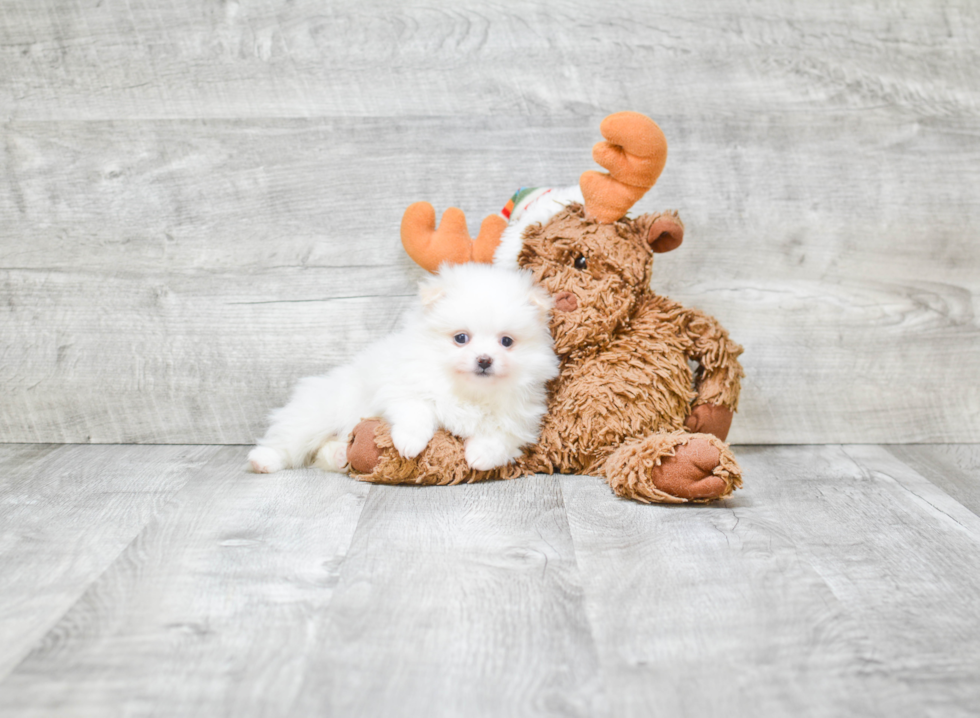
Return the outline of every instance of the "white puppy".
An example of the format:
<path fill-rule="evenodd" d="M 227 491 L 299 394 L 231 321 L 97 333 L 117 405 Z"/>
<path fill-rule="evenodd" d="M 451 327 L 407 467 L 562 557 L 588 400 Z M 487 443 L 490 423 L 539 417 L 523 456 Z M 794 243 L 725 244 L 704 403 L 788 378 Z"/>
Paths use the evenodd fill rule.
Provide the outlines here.
<path fill-rule="evenodd" d="M 394 446 L 403 457 L 415 458 L 427 445 L 439 427 L 465 439 L 465 459 L 473 469 L 488 470 L 515 460 L 523 446 L 536 442 L 546 407 L 546 382 L 558 375 L 558 360 L 553 351 L 548 322 L 551 299 L 545 291 L 533 284 L 530 273 L 470 263 L 441 267 L 439 274 L 421 283 L 420 298 L 403 319 L 400 331 L 368 346 L 349 363 L 320 376 L 301 379 L 288 405 L 271 413 L 271 427 L 248 456 L 253 471 L 266 473 L 310 463 L 330 471 L 344 470 L 348 435 L 363 418 L 380 416 L 389 423 Z"/>

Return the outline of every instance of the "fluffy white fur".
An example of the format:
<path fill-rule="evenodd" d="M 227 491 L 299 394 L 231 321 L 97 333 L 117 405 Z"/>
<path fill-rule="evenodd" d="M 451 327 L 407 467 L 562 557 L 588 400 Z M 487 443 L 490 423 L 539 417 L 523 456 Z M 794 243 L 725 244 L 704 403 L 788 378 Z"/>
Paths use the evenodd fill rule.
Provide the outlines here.
<path fill-rule="evenodd" d="M 334 369 L 325 375 L 300 380 L 288 405 L 271 413 L 271 427 L 248 456 L 253 472 L 267 473 L 310 463 L 330 471 L 345 470 L 347 437 L 361 419 L 380 416 L 390 424 L 393 443 L 401 455 L 412 459 L 423 450 L 439 427 L 465 439 L 465 459 L 474 469 L 487 470 L 507 463 L 519 456 L 521 447 L 536 442 L 546 407 L 546 383 L 558 374 L 558 360 L 553 351 L 548 322 L 551 299 L 526 272 L 472 263 L 454 266 L 443 265 L 438 274 L 421 283 L 420 298 L 403 319 L 401 330 L 368 346 L 349 364 Z"/>

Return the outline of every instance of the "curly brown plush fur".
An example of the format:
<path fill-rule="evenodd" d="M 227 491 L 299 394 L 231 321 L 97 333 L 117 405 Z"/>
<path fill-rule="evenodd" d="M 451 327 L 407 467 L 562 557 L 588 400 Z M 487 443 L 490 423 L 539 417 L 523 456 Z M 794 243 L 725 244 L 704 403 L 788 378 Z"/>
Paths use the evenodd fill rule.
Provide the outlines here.
<path fill-rule="evenodd" d="M 464 445 L 458 438 L 440 429 L 427 446 L 415 459 L 407 459 L 399 455 L 394 448 L 388 425 L 380 419 L 370 419 L 360 423 L 350 439 L 350 450 L 361 443 L 360 450 L 370 455 L 357 457 L 349 450 L 348 456 L 353 466 L 358 463 L 357 458 L 362 458 L 370 463 L 377 462 L 372 471 L 363 473 L 351 472 L 354 477 L 364 481 L 387 484 L 449 485 L 489 480 L 517 478 L 532 473 L 526 467 L 516 464 L 509 464 L 490 471 L 478 471 L 470 468 L 465 461 Z"/>
<path fill-rule="evenodd" d="M 728 447 L 714 436 L 677 431 L 668 433 L 656 433 L 626 442 L 612 453 L 601 470 L 615 493 L 646 503 L 681 503 L 686 502 L 703 503 L 730 495 L 734 489 L 742 487 L 740 471 Z M 665 468 L 661 481 L 655 484 L 650 481 L 650 472 L 654 467 Z"/>
<path fill-rule="evenodd" d="M 549 387 L 549 406 L 540 439 L 516 465 L 492 472 L 475 472 L 466 466 L 460 441 L 441 433 L 416 461 L 404 460 L 392 449 L 384 426 L 377 427 L 378 463 L 350 461 L 362 480 L 384 483 L 443 484 L 516 477 L 527 472 L 589 473 L 605 477 L 616 494 L 646 502 L 706 501 L 721 498 L 741 486 L 741 472 L 723 439 L 738 401 L 742 369 L 737 359 L 742 349 L 713 318 L 653 293 L 649 288 L 654 254 L 678 246 L 684 228 L 676 214 L 655 214 L 603 224 L 588 217 L 581 205 L 571 204 L 545 224 L 527 228 L 518 260 L 556 299 L 550 326 L 562 364 L 560 375 Z M 687 359 L 700 364 L 693 375 Z"/>

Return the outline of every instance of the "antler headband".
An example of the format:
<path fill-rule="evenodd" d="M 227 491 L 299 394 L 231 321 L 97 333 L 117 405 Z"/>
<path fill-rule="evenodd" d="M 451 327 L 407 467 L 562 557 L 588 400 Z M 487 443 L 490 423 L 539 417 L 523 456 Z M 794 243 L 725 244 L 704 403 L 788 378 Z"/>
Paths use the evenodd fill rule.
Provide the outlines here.
<path fill-rule="evenodd" d="M 609 172 L 587 171 L 581 175 L 579 184 L 584 198 L 586 215 L 601 223 L 617 222 L 655 184 L 665 164 L 667 152 L 666 140 L 661 129 L 649 118 L 637 112 L 621 112 L 606 117 L 599 126 L 605 141 L 597 143 L 593 149 L 593 159 Z M 406 251 L 415 262 L 428 271 L 435 272 L 441 263 L 492 262 L 507 221 L 499 215 L 486 216 L 475 241 L 469 236 L 464 213 L 458 208 L 447 209 L 437 230 L 433 206 L 426 202 L 418 202 L 409 206 L 402 217 L 401 238 Z"/>

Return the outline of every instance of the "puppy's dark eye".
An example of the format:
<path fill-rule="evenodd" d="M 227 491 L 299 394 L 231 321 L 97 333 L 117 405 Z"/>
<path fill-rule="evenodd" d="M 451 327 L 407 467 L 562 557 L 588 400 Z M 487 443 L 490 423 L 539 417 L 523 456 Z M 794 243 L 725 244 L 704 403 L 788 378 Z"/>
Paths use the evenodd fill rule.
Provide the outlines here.
<path fill-rule="evenodd" d="M 578 270 L 585 270 L 587 267 L 587 261 L 584 255 L 580 254 L 574 261 L 574 267 Z"/>
<path fill-rule="evenodd" d="M 459 346 L 462 346 L 468 343 L 470 338 L 467 333 L 462 332 L 457 334 L 453 337 L 454 342 Z"/>
<path fill-rule="evenodd" d="M 501 345 L 507 348 L 511 347 L 514 343 L 514 339 L 509 336 L 503 336 L 500 340 Z"/>

